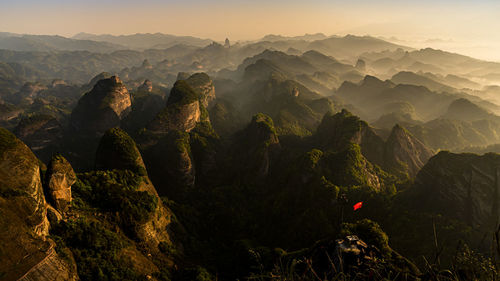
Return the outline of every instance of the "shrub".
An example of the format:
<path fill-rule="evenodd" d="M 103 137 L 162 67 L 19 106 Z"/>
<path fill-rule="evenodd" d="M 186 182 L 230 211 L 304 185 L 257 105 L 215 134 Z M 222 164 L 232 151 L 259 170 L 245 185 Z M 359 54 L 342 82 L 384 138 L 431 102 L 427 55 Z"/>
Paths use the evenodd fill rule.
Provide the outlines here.
<path fill-rule="evenodd" d="M 94 171 L 78 175 L 78 180 L 73 186 L 75 200 L 80 199 L 87 204 L 105 211 L 114 213 L 118 211 L 120 220 L 126 226 L 133 226 L 145 222 L 156 208 L 158 203 L 157 197 L 145 191 L 137 191 L 138 188 L 143 178 L 127 170 L 113 170 L 111 171 Z"/>
<path fill-rule="evenodd" d="M 124 261 L 118 257 L 119 251 L 128 245 L 127 241 L 119 237 L 118 235 L 107 229 L 100 223 L 96 221 L 90 221 L 86 219 L 79 219 L 71 221 L 62 221 L 52 227 L 51 234 L 57 243 L 56 252 L 66 255 L 62 249 L 69 248 L 73 254 L 77 267 L 78 274 L 81 280 L 141 280 L 145 279 L 128 266 L 124 266 Z"/>

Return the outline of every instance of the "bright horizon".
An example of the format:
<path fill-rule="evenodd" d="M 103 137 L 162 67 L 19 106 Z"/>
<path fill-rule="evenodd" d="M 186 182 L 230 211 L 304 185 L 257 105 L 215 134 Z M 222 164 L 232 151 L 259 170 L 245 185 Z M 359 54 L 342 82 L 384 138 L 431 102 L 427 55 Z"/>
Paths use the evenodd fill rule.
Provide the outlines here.
<path fill-rule="evenodd" d="M 186 35 L 222 41 L 227 37 L 232 41 L 259 39 L 268 34 L 276 34 L 290 36 L 318 33 L 328 35 L 370 35 L 376 37 L 383 37 L 392 42 L 417 48 L 430 47 L 451 51 L 483 59 L 500 61 L 500 34 L 494 32 L 500 28 L 500 2 L 491 0 L 471 1 L 436 0 L 410 1 L 383 0 L 376 3 L 366 0 L 341 1 L 335 0 L 288 1 L 238 0 L 231 1 L 227 0 L 214 1 L 204 0 L 165 1 L 153 0 L 136 1 L 126 0 L 122 1 L 112 0 L 66 1 L 58 0 L 42 1 L 28 0 L 8 1 L 0 0 L 0 31 L 13 33 L 59 35 L 70 37 L 80 32 L 117 35 L 141 33 L 159 33 L 178 35 Z"/>

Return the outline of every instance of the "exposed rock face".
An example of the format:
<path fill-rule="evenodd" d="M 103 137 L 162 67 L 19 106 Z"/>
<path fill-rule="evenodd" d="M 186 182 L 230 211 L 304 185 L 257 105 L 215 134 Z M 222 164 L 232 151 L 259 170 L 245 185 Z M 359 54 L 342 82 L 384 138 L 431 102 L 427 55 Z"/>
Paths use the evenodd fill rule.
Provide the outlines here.
<path fill-rule="evenodd" d="M 13 134 L 2 128 L 0 130 L 1 141 L 0 150 L 1 157 L 0 168 L 0 183 L 2 196 L 9 196 L 19 200 L 13 200 L 19 206 L 14 210 L 19 211 L 19 216 L 27 220 L 28 225 L 32 227 L 32 231 L 40 236 L 47 234 L 48 226 L 46 219 L 45 199 L 43 193 L 40 176 L 40 169 L 38 164 L 38 160 L 24 143 L 17 139 Z"/>
<path fill-rule="evenodd" d="M 76 280 L 76 275 L 70 270 L 75 267 L 59 257 L 54 250 L 54 243 L 46 237 L 48 233 L 48 225 L 46 203 L 40 177 L 40 170 L 38 160 L 26 145 L 5 129 L 0 128 L 0 214 L 0 242 L 0 261 L 0 272 L 4 280 L 15 280 L 22 278 L 21 280 Z"/>
<path fill-rule="evenodd" d="M 216 98 L 215 93 L 215 88 L 213 82 L 207 74 L 203 73 L 195 73 L 189 77 L 186 81 L 197 93 L 201 102 L 207 109 L 211 108 L 214 104 L 215 98 Z"/>
<path fill-rule="evenodd" d="M 153 88 L 153 85 L 151 81 L 146 79 L 142 85 L 138 87 L 138 91 L 145 92 L 152 92 Z"/>
<path fill-rule="evenodd" d="M 147 127 L 141 138 L 140 146 L 145 158 L 152 179 L 162 195 L 167 195 L 172 198 L 184 194 L 186 190 L 194 186 L 197 173 L 205 174 L 210 172 L 215 164 L 215 152 L 211 142 L 218 137 L 213 130 L 211 126 L 208 113 L 201 101 L 201 95 L 194 90 L 186 80 L 178 80 L 172 89 L 166 106 Z"/>
<path fill-rule="evenodd" d="M 334 114 L 326 114 L 318 127 L 315 137 L 316 142 L 321 148 L 338 152 L 343 151 L 352 144 L 358 144 L 361 148 L 362 156 L 372 163 L 378 165 L 386 170 L 396 174 L 403 178 L 413 178 L 421 168 L 434 153 L 411 134 L 399 125 L 394 127 L 389 138 L 384 142 L 373 130 L 367 123 L 361 120 L 344 109 L 340 113 Z"/>
<path fill-rule="evenodd" d="M 72 167 L 70 163 L 63 157 L 59 155 L 57 155 L 52 158 L 47 168 L 46 177 L 46 185 L 47 192 L 49 196 L 49 200 L 59 212 L 63 213 L 67 211 L 72 200 L 71 191 L 71 187 L 76 181 L 76 176 Z"/>
<path fill-rule="evenodd" d="M 113 128 L 106 132 L 101 139 L 96 155 L 96 169 L 103 170 L 111 170 L 115 169 L 124 170 L 130 170 L 141 175 L 146 175 L 146 169 L 140 153 L 133 140 L 124 130 L 117 128 Z"/>
<path fill-rule="evenodd" d="M 500 155 L 491 153 L 480 156 L 473 154 L 456 154 L 444 151 L 431 158 L 425 166 L 421 169 L 416 178 L 414 188 L 416 195 L 414 199 L 418 201 L 417 208 L 427 211 L 432 211 L 464 221 L 474 227 L 481 226 L 495 226 L 500 215 Z"/>
<path fill-rule="evenodd" d="M 33 267 L 21 277 L 17 281 L 30 281 L 35 280 L 40 281 L 44 280 L 51 281 L 60 281 L 75 280 L 79 280 L 79 279 L 76 273 L 76 265 L 68 263 L 68 262 L 60 257 L 52 247 L 48 252 L 45 258 Z"/>
<path fill-rule="evenodd" d="M 293 258 L 298 260 L 299 257 L 306 258 L 311 261 L 311 265 L 299 264 L 294 269 L 298 272 L 307 272 L 307 267 L 314 271 L 316 276 L 324 276 L 325 280 L 330 280 L 335 279 L 338 271 L 354 274 L 364 280 L 369 280 L 373 274 L 373 268 L 386 268 L 379 271 L 383 275 L 387 274 L 390 276 L 392 270 L 396 269 L 404 272 L 414 279 L 421 274 L 417 267 L 408 260 L 390 248 L 387 239 L 387 235 L 383 232 L 377 224 L 367 220 L 363 220 L 353 224 L 346 225 L 350 228 L 360 228 L 359 225 L 369 225 L 373 227 L 369 232 L 349 229 L 349 232 L 359 233 L 359 235 L 346 235 L 339 239 L 325 239 L 317 242 L 309 248 L 282 257 L 285 261 Z M 385 241 L 373 239 L 378 236 L 378 237 L 386 237 Z M 332 271 L 332 267 L 336 269 Z"/>
<path fill-rule="evenodd" d="M 192 130 L 201 119 L 202 113 L 200 109 L 200 104 L 197 93 L 191 88 L 187 82 L 183 80 L 179 80 L 174 84 L 167 102 L 167 107 L 159 113 L 155 119 L 149 124 L 148 129 L 157 134 L 164 134 L 172 130 L 178 130 L 188 132 Z"/>
<path fill-rule="evenodd" d="M 407 130 L 398 125 L 395 125 L 385 145 L 384 156 L 384 168 L 392 172 L 406 174 L 411 178 L 415 177 L 417 173 L 433 155 L 434 153 L 421 142 L 410 134 Z"/>
<path fill-rule="evenodd" d="M 77 106 L 73 111 L 71 117 L 71 125 L 74 130 L 81 132 L 92 134 L 96 136 L 102 136 L 107 129 L 119 126 L 120 122 L 131 110 L 131 98 L 129 93 L 120 79 L 116 75 L 109 78 L 98 81 L 92 90 L 84 95 L 79 101 Z"/>

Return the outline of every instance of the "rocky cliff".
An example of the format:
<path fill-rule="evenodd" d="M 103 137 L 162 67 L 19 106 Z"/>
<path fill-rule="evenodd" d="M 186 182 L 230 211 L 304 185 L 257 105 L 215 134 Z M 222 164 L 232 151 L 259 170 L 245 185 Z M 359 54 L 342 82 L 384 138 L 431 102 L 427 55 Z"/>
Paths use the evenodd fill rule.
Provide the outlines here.
<path fill-rule="evenodd" d="M 0 278 L 7 280 L 34 280 L 30 277 L 36 276 L 36 280 L 75 280 L 74 267 L 71 262 L 60 258 L 54 251 L 54 243 L 47 237 L 49 225 L 46 215 L 47 215 L 46 201 L 44 196 L 40 174 L 39 162 L 26 145 L 5 129 L 0 128 L 0 214 L 0 241 L 3 241 L 0 245 Z"/>
<path fill-rule="evenodd" d="M 434 153 L 405 129 L 398 125 L 393 128 L 389 137 L 385 142 L 382 138 L 378 136 L 368 124 L 344 109 L 336 114 L 327 114 L 325 115 L 314 136 L 314 143 L 324 150 L 343 151 L 353 143 L 360 146 L 363 158 L 402 178 L 413 178 L 421 168 Z"/>
<path fill-rule="evenodd" d="M 139 137 L 141 150 L 143 154 L 152 179 L 161 194 L 176 197 L 182 194 L 196 183 L 195 178 L 201 175 L 209 175 L 215 167 L 215 152 L 214 143 L 218 138 L 211 126 L 208 112 L 203 104 L 205 97 L 203 92 L 195 91 L 186 80 L 178 80 L 172 89 L 165 108 L 153 119 Z M 208 76 L 200 74 L 202 78 Z"/>
<path fill-rule="evenodd" d="M 385 144 L 384 155 L 384 168 L 390 172 L 400 175 L 414 178 L 418 172 L 434 154 L 432 151 L 405 129 L 397 124 L 393 129 Z"/>
<path fill-rule="evenodd" d="M 153 85 L 151 81 L 147 79 L 146 79 L 141 86 L 139 86 L 137 90 L 141 92 L 148 92 L 148 93 L 152 92 L 153 88 Z"/>
<path fill-rule="evenodd" d="M 76 176 L 70 163 L 65 158 L 60 155 L 56 155 L 52 157 L 47 169 L 45 176 L 45 184 L 46 192 L 49 196 L 48 200 L 61 214 L 67 211 L 72 200 L 71 191 L 71 187 L 76 181 Z"/>
<path fill-rule="evenodd" d="M 86 93 L 79 101 L 71 116 L 71 123 L 72 129 L 78 132 L 96 136 L 102 136 L 107 129 L 119 126 L 121 120 L 131 111 L 131 98 L 129 93 L 120 79 L 116 75 L 109 78 L 100 80 L 95 85 L 90 92 Z"/>
<path fill-rule="evenodd" d="M 156 134 L 164 134 L 172 130 L 178 130 L 188 132 L 192 130 L 201 119 L 202 111 L 200 108 L 200 101 L 199 96 L 190 86 L 185 80 L 179 80 L 174 84 L 167 102 L 167 105 L 148 126 L 148 130 Z"/>
<path fill-rule="evenodd" d="M 216 97 L 215 92 L 215 88 L 213 82 L 207 74 L 203 73 L 195 73 L 185 80 L 191 86 L 193 90 L 195 90 L 199 96 L 201 102 L 205 108 L 209 109 L 213 106 Z"/>

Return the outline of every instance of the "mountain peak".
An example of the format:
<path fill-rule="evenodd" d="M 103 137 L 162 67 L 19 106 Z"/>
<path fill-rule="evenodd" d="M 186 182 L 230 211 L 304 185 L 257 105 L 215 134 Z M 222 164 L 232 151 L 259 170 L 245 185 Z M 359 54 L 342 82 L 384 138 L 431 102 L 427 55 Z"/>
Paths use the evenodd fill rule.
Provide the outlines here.
<path fill-rule="evenodd" d="M 393 128 L 389 137 L 386 142 L 385 147 L 384 158 L 385 166 L 388 170 L 397 174 L 406 176 L 413 179 L 417 173 L 433 155 L 433 152 L 404 128 L 397 123 Z"/>
<path fill-rule="evenodd" d="M 491 114 L 485 109 L 465 98 L 460 98 L 455 100 L 450 104 L 446 113 L 443 117 L 446 118 L 458 120 L 472 121 L 482 119 L 488 118 Z"/>
<path fill-rule="evenodd" d="M 97 82 L 94 87 L 81 98 L 72 113 L 71 118 L 71 124 L 75 130 L 91 132 L 100 136 L 108 129 L 114 127 L 119 126 L 120 120 L 126 116 L 131 110 L 131 96 L 121 80 L 118 76 L 111 76 L 110 78 L 102 79 Z"/>

